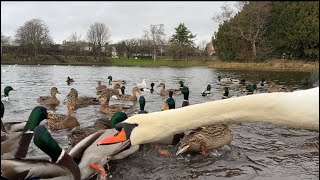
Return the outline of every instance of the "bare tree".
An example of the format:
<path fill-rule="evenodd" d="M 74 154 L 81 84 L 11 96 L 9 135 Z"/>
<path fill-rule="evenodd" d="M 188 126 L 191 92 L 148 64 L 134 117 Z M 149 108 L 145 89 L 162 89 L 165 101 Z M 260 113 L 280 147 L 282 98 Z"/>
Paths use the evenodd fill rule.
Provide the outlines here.
<path fill-rule="evenodd" d="M 155 62 L 156 60 L 157 50 L 159 47 L 159 45 L 161 50 L 164 43 L 164 39 L 165 33 L 164 34 L 165 29 L 163 24 L 157 24 L 155 25 L 150 25 L 150 29 L 149 31 L 145 31 L 145 37 L 146 37 L 152 41 L 153 47 L 153 58 Z"/>
<path fill-rule="evenodd" d="M 75 51 L 75 56 L 76 56 L 80 53 L 81 43 L 82 43 L 81 40 L 81 34 L 77 34 L 76 32 L 73 32 L 69 38 L 69 41 L 72 46 L 72 47 Z"/>
<path fill-rule="evenodd" d="M 42 45 L 46 44 L 50 44 L 52 43 L 52 39 L 49 34 L 49 32 L 50 32 L 48 27 L 42 20 L 38 19 L 33 19 L 29 21 L 28 21 L 22 26 L 17 30 L 16 35 L 15 34 L 17 44 L 26 46 L 30 46 L 33 48 L 34 52 L 34 56 L 36 59 L 38 50 L 41 46 Z"/>
<path fill-rule="evenodd" d="M 206 49 L 207 50 L 208 41 L 206 40 L 202 40 L 198 45 L 200 52 L 200 56 L 206 55 L 205 56 L 207 55 Z"/>
<path fill-rule="evenodd" d="M 93 48 L 94 57 L 96 57 L 96 54 L 98 54 L 98 61 L 100 61 L 100 55 L 102 46 L 104 46 L 108 44 L 109 40 L 111 35 L 109 29 L 104 23 L 97 23 L 97 22 L 90 26 L 90 27 L 87 33 L 87 37 L 88 41 L 92 44 Z"/>
<path fill-rule="evenodd" d="M 237 10 L 243 10 L 235 15 L 235 11 L 230 8 L 227 8 L 224 6 L 221 7 L 222 11 L 223 12 L 213 17 L 213 20 L 219 22 L 223 21 L 228 20 L 234 15 L 232 23 L 228 23 L 228 26 L 233 30 L 235 34 L 242 38 L 246 41 L 251 44 L 253 57 L 257 56 L 257 43 L 262 36 L 262 32 L 266 29 L 267 20 L 270 13 L 269 13 L 271 9 L 270 2 L 266 1 L 253 1 L 249 2 L 245 1 L 243 2 L 239 2 L 236 4 Z"/>

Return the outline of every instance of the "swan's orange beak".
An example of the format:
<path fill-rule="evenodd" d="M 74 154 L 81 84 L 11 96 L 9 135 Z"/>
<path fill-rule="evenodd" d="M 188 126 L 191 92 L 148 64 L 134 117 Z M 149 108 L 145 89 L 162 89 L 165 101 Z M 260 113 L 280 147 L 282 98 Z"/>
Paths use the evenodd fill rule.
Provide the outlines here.
<path fill-rule="evenodd" d="M 97 145 L 105 145 L 117 143 L 122 142 L 127 140 L 127 138 L 124 128 L 119 132 L 116 132 L 116 133 L 110 136 L 100 140 L 101 141 L 98 141 Z"/>

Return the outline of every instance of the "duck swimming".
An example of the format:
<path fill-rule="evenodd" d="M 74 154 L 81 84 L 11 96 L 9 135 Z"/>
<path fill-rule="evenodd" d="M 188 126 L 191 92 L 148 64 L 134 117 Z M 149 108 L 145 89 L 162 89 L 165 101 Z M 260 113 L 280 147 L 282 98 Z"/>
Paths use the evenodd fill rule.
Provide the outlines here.
<path fill-rule="evenodd" d="M 74 82 L 74 79 L 72 79 L 69 77 L 67 77 L 67 81 L 65 82 L 69 83 Z"/>
<path fill-rule="evenodd" d="M 292 85 L 287 86 L 283 85 L 277 85 L 273 82 L 272 82 L 268 84 L 270 85 L 269 86 L 267 91 L 268 93 L 279 92 L 293 92 L 294 89 Z"/>
<path fill-rule="evenodd" d="M 107 85 L 102 85 L 100 80 L 99 82 L 98 80 L 96 87 L 97 93 L 101 93 L 102 90 L 108 87 L 105 86 Z"/>
<path fill-rule="evenodd" d="M 75 98 L 71 98 L 67 100 L 67 108 L 68 112 L 67 116 L 56 116 L 56 118 L 52 118 L 47 120 L 47 125 L 50 130 L 60 130 L 64 129 L 71 130 L 76 127 L 80 126 L 79 122 L 78 121 L 74 115 L 74 111 L 76 103 L 76 102 Z M 53 114 L 52 117 L 55 117 Z"/>
<path fill-rule="evenodd" d="M 45 127 L 41 125 L 34 128 L 34 144 L 45 153 L 51 157 L 51 161 L 36 158 L 26 159 L 17 159 L 13 158 L 11 159 L 1 160 L 1 177 L 8 179 L 46 179 L 50 178 L 55 179 L 67 179 L 80 180 L 80 170 L 78 166 L 75 162 L 58 144 L 52 137 Z"/>
<path fill-rule="evenodd" d="M 31 140 L 33 136 L 33 129 L 40 124 L 41 120 L 48 119 L 52 118 L 47 112 L 46 108 L 41 106 L 37 106 L 31 112 L 27 122 L 23 122 L 17 123 L 9 129 L 10 128 L 6 128 L 6 123 L 4 123 L 6 130 L 9 134 L 8 138 L 1 142 L 1 159 L 18 158 L 25 158 L 27 154 L 28 148 Z"/>
<path fill-rule="evenodd" d="M 81 159 L 78 165 L 80 169 L 81 173 L 81 179 L 87 179 L 91 176 L 96 172 L 90 167 L 90 163 L 94 163 L 97 166 L 104 171 L 103 166 L 109 161 L 108 157 L 111 156 L 114 151 L 120 147 L 122 143 L 118 143 L 107 145 L 98 145 L 98 142 L 105 137 L 109 136 L 117 132 L 115 129 L 106 129 L 106 130 L 95 132 L 97 133 L 92 134 L 81 141 L 73 147 L 69 153 L 70 156 L 75 159 Z M 139 146 L 133 146 L 128 149 L 123 151 L 119 154 L 113 156 L 112 160 L 122 159 L 137 151 L 139 148 Z M 114 122 L 119 122 L 123 121 L 128 118 L 124 112 L 119 112 L 114 114 Z"/>
<path fill-rule="evenodd" d="M 124 80 L 111 80 L 113 79 L 112 76 L 108 76 L 110 86 L 112 83 L 122 84 L 126 84 L 126 81 Z"/>
<path fill-rule="evenodd" d="M 2 102 L 7 101 L 9 101 L 9 92 L 12 91 L 17 91 L 15 89 L 10 86 L 6 86 L 4 89 L 4 95 L 1 96 L 1 100 Z"/>
<path fill-rule="evenodd" d="M 68 95 L 66 96 L 68 97 L 72 97 L 76 99 L 76 108 L 89 105 L 99 105 L 100 103 L 98 99 L 97 101 L 97 98 L 92 97 L 88 97 L 84 96 L 78 97 L 78 91 L 76 89 L 72 88 L 71 89 Z"/>
<path fill-rule="evenodd" d="M 132 90 L 132 95 L 128 95 L 124 94 L 125 95 L 120 95 L 118 99 L 121 100 L 138 101 L 137 100 L 137 93 L 140 94 L 141 94 L 139 88 L 137 87 L 133 87 Z"/>
<path fill-rule="evenodd" d="M 207 90 L 201 93 L 201 94 L 203 97 L 208 96 L 212 96 L 211 91 L 211 86 L 212 85 L 208 84 L 206 89 Z"/>
<path fill-rule="evenodd" d="M 162 111 L 169 109 L 175 109 L 175 100 L 173 98 L 173 91 L 169 91 L 169 98 L 167 98 L 165 104 L 162 109 Z"/>
<path fill-rule="evenodd" d="M 176 155 L 189 152 L 201 152 L 202 156 L 207 156 L 207 150 L 217 149 L 230 144 L 233 138 L 231 130 L 229 126 L 230 125 L 209 125 L 211 126 L 202 127 L 193 132 L 188 135 L 186 135 L 180 140 L 180 144 L 177 151 Z"/>
<path fill-rule="evenodd" d="M 60 93 L 56 87 L 52 87 L 50 91 L 51 96 L 41 96 L 38 98 L 38 102 L 43 105 L 48 105 L 55 106 L 59 105 L 60 101 L 56 98 L 56 94 L 60 94 Z"/>
<path fill-rule="evenodd" d="M 182 107 L 188 106 L 189 104 L 189 88 L 187 87 L 183 87 L 181 90 L 182 95 L 183 93 L 184 99 L 182 105 Z"/>
<path fill-rule="evenodd" d="M 130 106 L 122 104 L 115 104 L 109 105 L 110 95 L 111 97 L 110 93 L 106 93 L 106 94 L 100 96 L 100 99 L 102 99 L 102 101 L 99 107 L 100 112 L 107 114 L 112 114 L 116 112 L 132 109 L 133 107 L 134 106 Z"/>
<path fill-rule="evenodd" d="M 249 122 L 266 122 L 293 128 L 299 128 L 319 131 L 319 87 L 291 92 L 261 93 L 248 96 L 244 96 L 191 105 L 183 108 L 175 109 L 168 111 L 155 112 L 146 114 L 139 114 L 130 117 L 125 121 L 116 125 L 118 136 L 112 135 L 101 140 L 97 144 L 107 144 L 119 142 L 123 142 L 122 146 L 114 154 L 121 152 L 126 147 L 142 144 L 156 142 L 169 135 L 176 134 L 200 127 L 218 124 L 227 124 Z M 195 119 L 195 114 L 197 115 Z"/>
<path fill-rule="evenodd" d="M 146 103 L 144 96 L 140 96 L 139 101 L 140 106 L 140 110 L 139 110 L 138 114 L 144 114 L 148 113 L 148 112 L 144 110 L 145 106 L 145 101 Z"/>

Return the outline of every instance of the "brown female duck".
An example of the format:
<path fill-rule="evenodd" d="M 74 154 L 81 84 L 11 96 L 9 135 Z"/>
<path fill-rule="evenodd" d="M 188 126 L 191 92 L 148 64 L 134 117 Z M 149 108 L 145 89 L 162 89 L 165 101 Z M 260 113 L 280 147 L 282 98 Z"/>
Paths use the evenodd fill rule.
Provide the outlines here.
<path fill-rule="evenodd" d="M 130 106 L 122 104 L 117 104 L 109 105 L 109 102 L 111 94 L 110 93 L 106 93 L 106 94 L 100 96 L 100 98 L 102 101 L 99 107 L 100 112 L 107 114 L 113 114 L 113 113 L 125 110 L 128 110 L 133 108 L 133 106 Z"/>
<path fill-rule="evenodd" d="M 270 82 L 269 85 L 267 92 L 269 93 L 276 92 L 293 92 L 294 89 L 292 85 L 287 86 L 283 85 L 277 85 L 273 82 Z"/>
<path fill-rule="evenodd" d="M 48 119 L 47 122 L 48 128 L 52 130 L 59 130 L 66 129 L 71 130 L 76 127 L 81 126 L 74 115 L 75 103 L 75 98 L 69 98 L 67 102 L 68 115 L 67 116 L 63 115 L 51 115 L 57 117 L 54 119 Z"/>
<path fill-rule="evenodd" d="M 120 94 L 118 99 L 122 100 L 137 101 L 137 93 L 141 94 L 140 93 L 140 91 L 138 87 L 133 87 L 132 90 L 132 95 L 122 94 L 124 95 Z"/>
<path fill-rule="evenodd" d="M 102 85 L 100 80 L 99 82 L 98 80 L 96 87 L 97 93 L 101 93 L 102 90 L 106 88 L 106 85 Z"/>
<path fill-rule="evenodd" d="M 98 99 L 97 101 L 97 98 L 92 97 L 88 97 L 84 96 L 78 97 L 78 91 L 76 89 L 72 88 L 71 89 L 68 95 L 67 96 L 67 97 L 71 97 L 71 96 L 76 99 L 76 107 L 74 108 L 82 107 L 80 106 L 93 105 L 99 105 L 100 103 Z"/>
<path fill-rule="evenodd" d="M 182 94 L 180 92 L 180 88 L 178 89 L 165 89 L 165 84 L 163 83 L 161 83 L 157 86 L 161 88 L 160 91 L 160 96 L 167 96 L 170 91 L 171 91 L 177 94 L 177 93 L 180 94 L 178 93 Z M 183 87 L 183 82 L 182 85 Z"/>
<path fill-rule="evenodd" d="M 38 102 L 41 104 L 46 105 L 57 105 L 61 102 L 56 98 L 56 94 L 60 94 L 60 93 L 56 87 L 52 87 L 51 90 L 50 94 L 52 95 L 50 96 L 40 96 L 40 98 L 38 98 Z"/>

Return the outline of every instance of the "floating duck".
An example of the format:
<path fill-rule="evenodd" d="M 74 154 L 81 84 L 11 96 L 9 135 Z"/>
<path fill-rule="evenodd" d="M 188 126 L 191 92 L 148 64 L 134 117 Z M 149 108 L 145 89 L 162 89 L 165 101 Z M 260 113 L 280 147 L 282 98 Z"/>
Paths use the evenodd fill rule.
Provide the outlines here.
<path fill-rule="evenodd" d="M 38 98 L 38 102 L 41 104 L 46 105 L 55 106 L 59 105 L 60 101 L 56 98 L 56 94 L 60 94 L 60 93 L 56 87 L 52 87 L 50 91 L 51 96 L 41 96 Z"/>
<path fill-rule="evenodd" d="M 206 89 L 207 90 L 201 93 L 201 94 L 203 97 L 208 96 L 212 96 L 211 91 L 211 86 L 212 85 L 208 84 Z"/>
<path fill-rule="evenodd" d="M 118 143 L 107 145 L 97 145 L 100 140 L 117 132 L 115 129 L 106 129 L 106 130 L 95 132 L 97 133 L 92 134 L 81 141 L 73 147 L 69 153 L 69 155 L 75 159 L 81 159 L 78 165 L 80 169 L 81 173 L 81 179 L 87 179 L 95 173 L 96 171 L 89 166 L 92 162 L 96 168 L 97 167 L 102 170 L 102 175 L 105 171 L 103 167 L 110 159 L 107 157 L 112 156 L 112 160 L 121 159 L 125 158 L 139 149 L 139 146 L 133 146 L 128 149 L 121 152 L 116 154 L 118 155 L 113 156 L 113 154 L 123 143 Z M 127 119 L 126 113 L 118 112 L 113 115 L 118 119 L 117 122 L 120 122 Z"/>
<path fill-rule="evenodd" d="M 113 79 L 112 76 L 108 76 L 110 86 L 112 84 L 110 83 L 124 84 L 126 84 L 126 81 L 124 80 L 111 80 Z"/>
<path fill-rule="evenodd" d="M 162 111 L 169 109 L 175 109 L 175 100 L 173 98 L 173 91 L 169 91 L 169 98 L 167 98 L 165 104 L 162 109 Z"/>
<path fill-rule="evenodd" d="M 101 93 L 102 90 L 108 87 L 105 86 L 107 85 L 102 85 L 100 80 L 99 82 L 98 80 L 96 87 L 97 92 L 100 93 Z"/>
<path fill-rule="evenodd" d="M 69 77 L 67 77 L 67 81 L 66 81 L 69 86 L 71 82 L 74 82 L 74 80 Z"/>
<path fill-rule="evenodd" d="M 145 106 L 145 101 L 146 103 L 144 96 L 140 96 L 139 101 L 140 109 L 138 113 L 139 114 L 144 114 L 148 113 L 148 112 L 144 110 Z"/>
<path fill-rule="evenodd" d="M 137 93 L 140 94 L 141 94 L 140 91 L 141 90 L 137 87 L 133 87 L 132 90 L 132 95 L 123 94 L 125 95 L 120 95 L 118 99 L 121 100 L 138 101 L 137 100 Z"/>
<path fill-rule="evenodd" d="M 189 135 L 185 135 L 180 141 L 180 144 L 176 153 L 176 155 L 189 152 L 201 152 L 202 156 L 207 156 L 207 150 L 213 150 L 221 148 L 226 145 L 228 145 L 231 143 L 233 136 L 230 128 L 229 125 L 212 125 L 208 126 L 199 128 L 195 131 L 190 133 Z"/>
<path fill-rule="evenodd" d="M 9 86 L 6 86 L 4 89 L 4 95 L 1 96 L 1 100 L 2 102 L 9 101 L 9 92 L 12 91 L 16 91 L 13 87 Z"/>
<path fill-rule="evenodd" d="M 268 93 L 279 92 L 293 92 L 294 89 L 292 85 L 287 86 L 283 85 L 277 85 L 273 82 L 272 82 L 268 84 L 270 85 L 269 86 L 267 91 Z"/>
<path fill-rule="evenodd" d="M 221 78 L 221 76 L 218 76 L 218 81 L 225 83 L 232 83 L 232 79 L 230 78 Z"/>
<path fill-rule="evenodd" d="M 103 95 L 98 98 L 102 99 L 102 101 L 99 107 L 100 112 L 107 114 L 112 114 L 116 112 L 127 110 L 129 110 L 133 108 L 133 106 L 130 106 L 122 104 L 115 104 L 109 105 L 110 95 L 111 97 L 110 93 L 107 93 Z"/>
<path fill-rule="evenodd" d="M 181 90 L 182 95 L 183 93 L 184 99 L 182 105 L 182 107 L 188 106 L 189 104 L 189 88 L 187 87 L 183 87 Z"/>
<path fill-rule="evenodd" d="M 67 108 L 68 112 L 67 116 L 64 117 L 62 116 L 55 118 L 48 119 L 47 122 L 48 128 L 51 130 L 60 130 L 64 129 L 71 130 L 76 127 L 80 126 L 80 125 L 78 121 L 74 115 L 74 111 L 76 103 L 76 102 L 75 98 L 71 98 L 67 100 Z M 53 117 L 54 117 L 54 115 L 50 115 Z"/>
<path fill-rule="evenodd" d="M 6 130 L 9 134 L 8 138 L 5 138 L 5 140 L 1 142 L 1 159 L 18 158 L 25 158 L 27 154 L 28 148 L 31 140 L 33 136 L 33 129 L 40 124 L 41 120 L 48 119 L 52 118 L 47 112 L 46 108 L 41 106 L 37 106 L 31 112 L 27 122 L 25 122 L 15 123 L 14 126 L 10 126 L 11 121 L 7 124 L 8 123 L 4 123 L 4 126 Z M 3 137 L 0 138 L 3 139 Z"/>
<path fill-rule="evenodd" d="M 299 128 L 319 131 L 319 87 L 291 92 L 263 93 L 220 100 L 192 105 L 182 108 L 174 109 L 169 111 L 165 111 L 134 115 L 116 126 L 117 131 L 117 136 L 112 135 L 104 138 L 97 143 L 100 145 L 120 142 L 124 142 L 119 149 L 113 155 L 122 151 L 124 149 L 136 145 L 156 142 L 169 135 L 183 132 L 200 127 L 218 124 L 225 124 L 249 122 L 267 122 L 279 125 L 282 125 L 293 128 Z M 197 118 L 193 115 L 197 113 Z"/>
<path fill-rule="evenodd" d="M 49 133 L 44 126 L 38 126 L 34 128 L 34 144 L 45 153 L 50 156 L 51 160 L 50 161 L 37 158 L 25 159 L 13 159 L 15 158 L 5 160 L 1 159 L 1 177 L 7 179 L 63 179 L 69 179 L 80 180 L 80 170 L 75 162 L 58 144 L 52 137 Z"/>
<path fill-rule="evenodd" d="M 89 105 L 98 105 L 100 104 L 99 100 L 96 99 L 98 98 L 92 97 L 88 97 L 84 96 L 78 97 L 78 91 L 76 89 L 72 88 L 71 89 L 68 95 L 67 96 L 67 97 L 71 97 L 76 98 L 76 109 L 80 107 L 86 106 Z"/>

